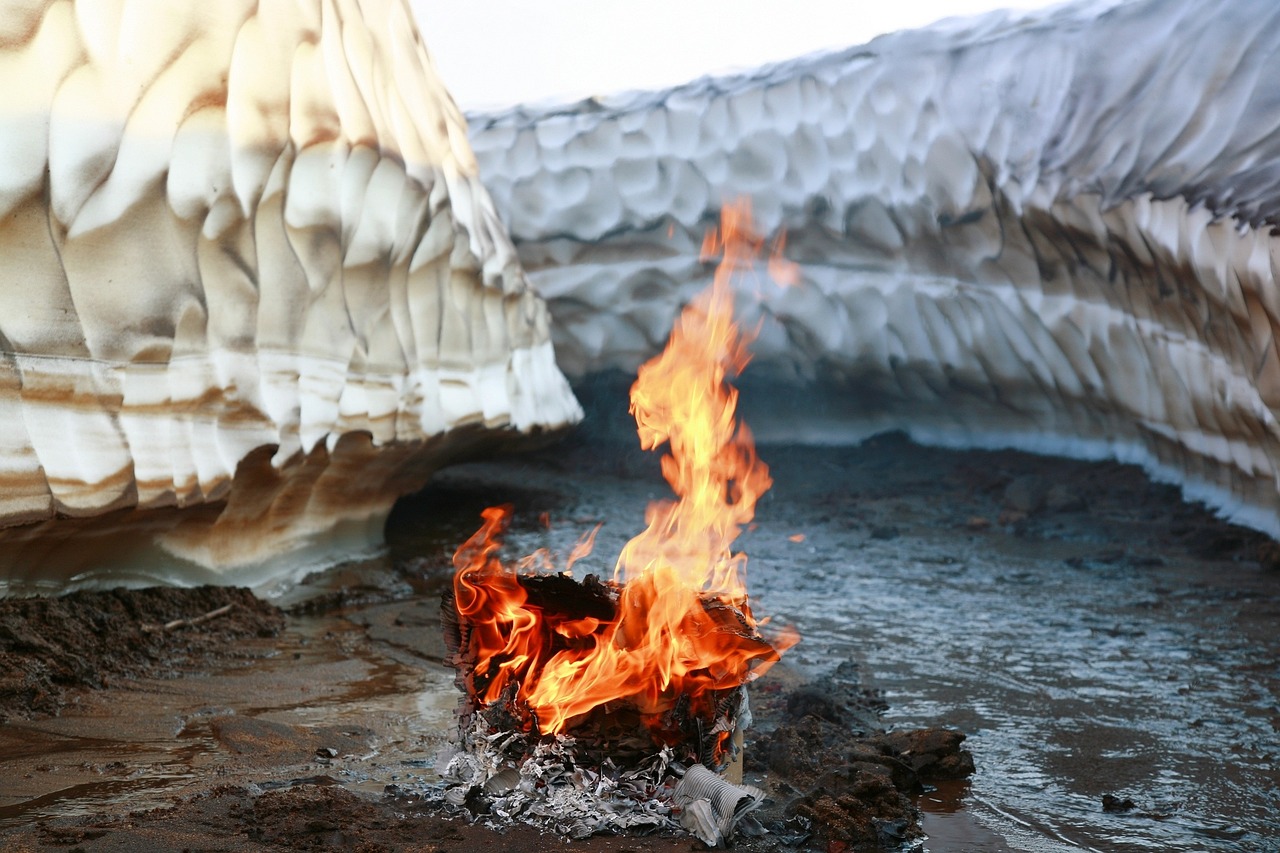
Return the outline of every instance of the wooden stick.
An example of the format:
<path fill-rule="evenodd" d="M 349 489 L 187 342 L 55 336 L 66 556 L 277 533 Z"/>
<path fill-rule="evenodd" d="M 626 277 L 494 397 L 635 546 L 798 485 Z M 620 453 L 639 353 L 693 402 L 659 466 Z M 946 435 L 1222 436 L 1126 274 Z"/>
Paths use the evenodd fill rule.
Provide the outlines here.
<path fill-rule="evenodd" d="M 196 626 L 230 612 L 234 608 L 234 603 L 230 603 L 196 617 L 175 619 L 162 625 L 143 624 L 142 631 L 146 633 L 161 632 L 170 632 L 179 628 Z"/>

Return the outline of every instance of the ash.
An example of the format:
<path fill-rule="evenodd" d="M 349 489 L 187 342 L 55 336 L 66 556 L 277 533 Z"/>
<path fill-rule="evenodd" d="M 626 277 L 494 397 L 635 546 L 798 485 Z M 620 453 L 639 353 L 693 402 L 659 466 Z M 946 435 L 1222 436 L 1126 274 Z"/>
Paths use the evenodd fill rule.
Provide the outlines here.
<path fill-rule="evenodd" d="M 733 785 L 700 765 L 683 766 L 667 746 L 628 767 L 618 767 L 609 757 L 591 767 L 584 764 L 576 738 L 565 735 L 543 738 L 532 744 L 524 733 L 506 731 L 492 732 L 479 714 L 460 733 L 460 744 L 444 748 L 435 760 L 443 781 L 423 794 L 427 799 L 440 802 L 446 810 L 498 830 L 520 822 L 576 840 L 599 834 L 691 833 L 712 847 L 723 844 L 736 832 L 752 835 L 763 834 L 763 829 L 749 814 L 763 802 L 764 793 L 755 787 Z"/>

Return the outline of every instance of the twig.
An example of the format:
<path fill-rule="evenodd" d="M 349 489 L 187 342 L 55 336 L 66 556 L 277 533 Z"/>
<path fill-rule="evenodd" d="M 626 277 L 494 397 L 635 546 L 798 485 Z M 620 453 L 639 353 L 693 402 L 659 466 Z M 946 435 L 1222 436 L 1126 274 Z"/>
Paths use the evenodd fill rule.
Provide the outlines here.
<path fill-rule="evenodd" d="M 175 619 L 162 625 L 144 624 L 141 629 L 145 633 L 170 632 L 182 627 L 192 627 L 226 614 L 233 609 L 235 603 L 230 603 L 196 617 Z"/>

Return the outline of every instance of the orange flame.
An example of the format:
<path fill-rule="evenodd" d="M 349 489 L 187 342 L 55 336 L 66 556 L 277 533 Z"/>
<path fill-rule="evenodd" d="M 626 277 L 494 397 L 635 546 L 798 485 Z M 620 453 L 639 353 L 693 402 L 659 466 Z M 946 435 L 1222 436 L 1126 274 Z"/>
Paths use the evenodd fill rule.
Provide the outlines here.
<path fill-rule="evenodd" d="M 615 569 L 616 613 L 610 620 L 595 615 L 565 618 L 530 600 L 516 567 L 505 567 L 495 555 L 510 514 L 509 508 L 486 509 L 484 526 L 455 554 L 455 601 L 458 612 L 473 626 L 468 645 L 475 658 L 474 670 L 486 683 L 477 698 L 491 704 L 514 686 L 517 700 L 529 709 L 541 733 L 561 732 L 572 719 L 608 703 L 625 702 L 638 710 L 659 737 L 660 718 L 681 697 L 695 704 L 714 702 L 712 691 L 735 688 L 763 673 L 799 637 L 790 630 L 768 642 L 761 637 L 747 601 L 744 554 L 732 552 L 731 545 L 753 517 L 756 501 L 772 485 L 767 466 L 757 458 L 749 430 L 736 422 L 737 392 L 727 381 L 746 367 L 751 337 L 733 323 L 733 278 L 753 266 L 764 241 L 750 231 L 750 206 L 744 202 L 724 209 L 721 227 L 707 235 L 703 255 L 723 254 L 712 285 L 682 311 L 663 353 L 641 366 L 630 395 L 642 448 L 649 450 L 670 444 L 661 468 L 677 499 L 652 503 L 646 512 L 647 528 L 624 547 Z M 594 531 L 574 549 L 573 560 L 588 552 Z M 525 567 L 546 564 L 540 558 L 523 562 Z"/>

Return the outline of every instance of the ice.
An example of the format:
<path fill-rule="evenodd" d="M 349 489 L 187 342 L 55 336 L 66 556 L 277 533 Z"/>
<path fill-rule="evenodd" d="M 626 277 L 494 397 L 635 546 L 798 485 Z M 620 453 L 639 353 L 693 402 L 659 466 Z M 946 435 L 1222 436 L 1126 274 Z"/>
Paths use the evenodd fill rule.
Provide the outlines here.
<path fill-rule="evenodd" d="M 882 429 L 904 429 L 918 440 L 953 446 L 996 447 L 1136 462 L 1240 522 L 1280 536 L 1280 349 L 1277 345 L 1280 252 L 1280 105 L 1271 82 L 1280 74 L 1280 7 L 1262 0 L 1213 5 L 1199 0 L 1141 0 L 1067 5 L 1021 17 L 1003 12 L 880 37 L 869 44 L 661 91 L 468 116 L 477 160 L 535 285 L 548 297 L 559 363 L 576 378 L 614 367 L 628 372 L 659 349 L 679 308 L 710 276 L 696 258 L 699 239 L 725 199 L 748 193 L 766 237 L 787 231 L 789 255 L 803 270 L 798 290 L 747 281 L 744 318 L 761 329 L 750 374 L 822 400 L 752 424 L 764 439 L 850 442 Z"/>

